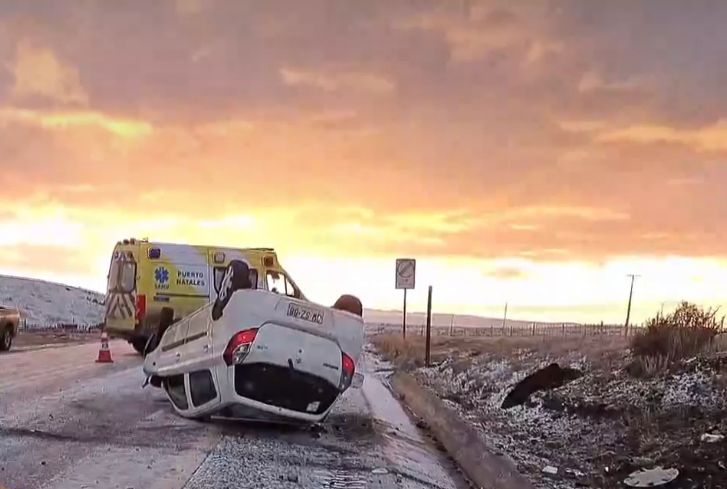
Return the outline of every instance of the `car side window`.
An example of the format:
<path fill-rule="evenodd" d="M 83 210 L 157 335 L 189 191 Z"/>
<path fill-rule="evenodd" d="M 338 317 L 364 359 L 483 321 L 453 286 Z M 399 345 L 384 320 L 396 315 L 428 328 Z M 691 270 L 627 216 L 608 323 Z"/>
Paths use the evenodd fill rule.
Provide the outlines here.
<path fill-rule="evenodd" d="M 269 291 L 291 297 L 299 297 L 298 291 L 285 274 L 274 270 L 269 270 L 266 275 L 267 277 L 267 285 Z"/>
<path fill-rule="evenodd" d="M 297 289 L 288 278 L 287 275 L 285 278 L 286 282 L 286 286 L 287 294 L 288 296 L 296 298 L 300 298 L 300 293 Z"/>
<path fill-rule="evenodd" d="M 268 270 L 266 275 L 267 279 L 267 286 L 268 290 L 274 293 L 282 294 L 286 294 L 285 286 L 285 282 L 284 278 L 281 274 L 276 271 L 272 270 Z"/>
<path fill-rule="evenodd" d="M 214 287 L 215 293 L 219 294 L 219 290 L 227 269 L 227 267 L 214 267 L 213 271 L 214 283 Z M 257 289 L 258 283 L 258 273 L 256 269 L 250 267 L 250 280 L 253 289 Z"/>

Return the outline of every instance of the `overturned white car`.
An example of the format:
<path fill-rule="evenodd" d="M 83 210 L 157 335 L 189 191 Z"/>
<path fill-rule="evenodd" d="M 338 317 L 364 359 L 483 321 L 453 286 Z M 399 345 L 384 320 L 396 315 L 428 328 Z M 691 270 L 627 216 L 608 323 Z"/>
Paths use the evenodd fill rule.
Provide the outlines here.
<path fill-rule="evenodd" d="M 146 355 L 143 369 L 152 385 L 163 388 L 177 413 L 185 417 L 202 418 L 217 415 L 262 421 L 315 423 L 325 419 L 338 397 L 351 386 L 359 387 L 364 378 L 355 371 L 362 351 L 364 330 L 361 303 L 354 296 L 344 296 L 331 308 L 267 291 L 251 289 L 249 269 L 245 263 L 236 260 L 228 267 L 216 300 L 163 330 L 157 347 Z"/>

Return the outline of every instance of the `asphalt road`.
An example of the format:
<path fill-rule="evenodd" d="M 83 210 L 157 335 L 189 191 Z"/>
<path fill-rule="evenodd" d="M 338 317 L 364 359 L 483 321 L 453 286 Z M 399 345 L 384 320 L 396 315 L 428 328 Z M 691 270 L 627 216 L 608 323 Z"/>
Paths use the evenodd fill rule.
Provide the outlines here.
<path fill-rule="evenodd" d="M 160 389 L 142 388 L 141 359 L 123 342 L 115 341 L 111 343 L 114 364 L 95 364 L 99 345 L 91 344 L 31 349 L 0 355 L 0 489 L 74 489 L 85 488 L 156 489 L 257 487 L 262 488 L 397 488 L 458 489 L 466 487 L 452 465 L 412 423 L 387 388 L 384 379 L 367 371 L 363 389 L 348 391 L 322 426 L 317 429 L 285 428 L 222 420 L 203 423 L 176 417 Z M 360 367 L 365 371 L 374 359 L 367 357 Z"/>

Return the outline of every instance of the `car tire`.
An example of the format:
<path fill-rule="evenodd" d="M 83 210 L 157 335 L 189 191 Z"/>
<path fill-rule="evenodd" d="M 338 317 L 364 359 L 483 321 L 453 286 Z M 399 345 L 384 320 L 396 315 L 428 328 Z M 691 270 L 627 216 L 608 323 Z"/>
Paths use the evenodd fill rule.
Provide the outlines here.
<path fill-rule="evenodd" d="M 334 304 L 332 308 L 348 312 L 359 316 L 363 316 L 363 309 L 361 301 L 356 297 L 352 295 L 345 294 L 345 295 L 340 296 L 338 300 Z"/>
<path fill-rule="evenodd" d="M 12 331 L 10 327 L 5 327 L 0 335 L 0 351 L 7 351 L 11 349 L 12 343 L 13 338 Z"/>
<path fill-rule="evenodd" d="M 148 338 L 139 336 L 140 337 L 134 337 L 130 342 L 132 346 L 136 352 L 143 355 L 144 354 L 144 350 L 148 340 Z"/>

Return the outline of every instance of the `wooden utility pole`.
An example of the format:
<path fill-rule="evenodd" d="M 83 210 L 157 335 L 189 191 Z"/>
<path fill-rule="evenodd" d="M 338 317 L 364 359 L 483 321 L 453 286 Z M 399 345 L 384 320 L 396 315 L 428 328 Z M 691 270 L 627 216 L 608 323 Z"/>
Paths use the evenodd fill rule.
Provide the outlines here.
<path fill-rule="evenodd" d="M 432 287 L 431 284 L 428 288 L 428 298 L 427 307 L 426 328 L 425 351 L 425 366 L 429 367 L 430 363 L 431 335 L 431 327 L 432 305 Z"/>
<path fill-rule="evenodd" d="M 507 301 L 505 304 L 503 320 L 502 325 L 502 335 L 505 336 L 505 330 L 507 318 L 507 310 L 508 306 Z"/>
<path fill-rule="evenodd" d="M 631 308 L 632 303 L 633 289 L 635 278 L 640 276 L 633 274 L 626 275 L 631 277 L 631 281 L 629 297 L 627 309 L 627 313 L 624 330 L 624 335 L 628 337 L 629 328 L 629 324 Z"/>

